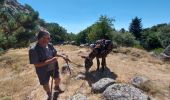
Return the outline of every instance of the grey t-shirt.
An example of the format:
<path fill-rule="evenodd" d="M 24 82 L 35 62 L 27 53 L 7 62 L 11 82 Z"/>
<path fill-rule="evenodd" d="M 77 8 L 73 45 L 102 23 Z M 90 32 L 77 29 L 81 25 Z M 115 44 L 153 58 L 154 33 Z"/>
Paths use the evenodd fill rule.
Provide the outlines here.
<path fill-rule="evenodd" d="M 48 44 L 46 47 L 42 47 L 35 45 L 37 46 L 32 47 L 29 51 L 29 56 L 30 64 L 36 64 L 42 62 L 41 60 L 44 59 L 44 61 L 53 57 L 54 55 L 54 53 L 55 55 L 57 51 L 56 50 L 53 46 L 53 48 L 48 47 L 50 46 Z M 49 71 L 54 69 L 55 66 L 56 68 L 56 63 L 55 62 L 50 64 L 49 64 L 45 66 L 41 66 L 44 67 L 46 67 L 46 70 Z M 39 50 L 38 51 L 36 50 L 38 47 Z"/>

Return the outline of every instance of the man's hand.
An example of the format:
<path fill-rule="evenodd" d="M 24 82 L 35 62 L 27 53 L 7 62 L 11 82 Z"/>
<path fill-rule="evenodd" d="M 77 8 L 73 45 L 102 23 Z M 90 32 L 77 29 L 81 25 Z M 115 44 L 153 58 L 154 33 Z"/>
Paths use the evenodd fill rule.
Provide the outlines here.
<path fill-rule="evenodd" d="M 66 56 L 63 56 L 63 58 L 66 62 L 70 62 L 70 58 L 69 60 L 68 55 L 64 55 Z"/>
<path fill-rule="evenodd" d="M 52 57 L 54 58 L 48 59 L 46 61 L 34 64 L 36 68 L 37 67 L 42 67 L 49 64 L 57 61 L 58 57 Z"/>
<path fill-rule="evenodd" d="M 58 58 L 59 57 L 54 57 L 51 59 L 52 62 L 56 62 Z"/>

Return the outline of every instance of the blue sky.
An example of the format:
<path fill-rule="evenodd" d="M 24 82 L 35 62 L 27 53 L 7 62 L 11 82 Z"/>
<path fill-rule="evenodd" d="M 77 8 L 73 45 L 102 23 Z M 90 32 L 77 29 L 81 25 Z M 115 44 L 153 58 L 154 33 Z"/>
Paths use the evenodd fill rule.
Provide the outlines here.
<path fill-rule="evenodd" d="M 99 19 L 100 15 L 105 15 L 116 20 L 113 23 L 115 28 L 118 30 L 121 28 L 125 28 L 127 30 L 132 19 L 137 16 L 142 19 L 142 22 L 143 28 L 150 27 L 157 24 L 164 23 L 169 23 L 170 21 L 170 0 L 17 0 L 22 4 L 26 4 L 24 3 L 31 5 L 35 10 L 39 12 L 40 18 L 41 18 L 48 22 L 55 22 L 66 29 L 69 32 L 77 33 L 86 28 L 94 23 Z"/>

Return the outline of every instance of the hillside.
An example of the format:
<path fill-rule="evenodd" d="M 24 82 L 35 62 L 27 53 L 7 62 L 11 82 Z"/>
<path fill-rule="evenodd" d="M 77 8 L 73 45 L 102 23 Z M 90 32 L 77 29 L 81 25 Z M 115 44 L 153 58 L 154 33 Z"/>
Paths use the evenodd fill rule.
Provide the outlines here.
<path fill-rule="evenodd" d="M 107 68 L 109 74 L 104 77 L 111 77 L 108 75 L 114 75 L 117 83 L 125 83 L 130 84 L 131 79 L 136 76 L 145 76 L 150 80 L 150 84 L 145 84 L 148 89 L 149 90 L 145 91 L 147 89 L 143 89 L 145 93 L 149 95 L 153 100 L 166 100 L 170 99 L 170 65 L 167 63 L 153 57 L 146 51 L 133 48 L 119 48 L 114 50 L 111 54 L 108 55 L 107 60 Z M 0 100 L 46 100 L 46 95 L 42 88 L 39 84 L 33 65 L 30 65 L 28 61 L 28 48 L 23 48 L 21 49 L 11 49 L 6 52 L 0 56 Z M 65 92 L 57 96 L 58 100 L 67 100 L 71 98 L 75 94 L 80 92 L 86 96 L 87 96 L 89 100 L 103 100 L 102 94 L 91 92 L 91 88 L 90 83 L 88 76 L 85 80 L 79 79 L 75 79 L 79 74 L 84 73 L 84 69 L 83 64 L 84 60 L 78 55 L 85 55 L 89 53 L 89 48 L 81 48 L 76 46 L 68 45 L 58 46 L 60 45 L 54 47 L 56 47 L 59 53 L 64 53 L 68 55 L 70 60 L 75 63 L 70 63 L 72 70 L 72 75 L 59 73 L 61 74 L 62 82 L 61 87 L 65 88 Z M 103 76 L 102 73 L 95 72 L 96 66 L 96 61 L 94 60 L 94 64 L 90 71 L 90 75 L 94 76 L 96 75 Z M 60 69 L 66 63 L 61 59 L 59 59 L 59 63 Z"/>

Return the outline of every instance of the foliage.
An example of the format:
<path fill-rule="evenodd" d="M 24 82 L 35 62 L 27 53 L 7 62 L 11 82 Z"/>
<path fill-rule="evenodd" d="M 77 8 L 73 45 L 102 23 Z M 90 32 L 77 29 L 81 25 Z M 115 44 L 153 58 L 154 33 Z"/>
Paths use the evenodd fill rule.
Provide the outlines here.
<path fill-rule="evenodd" d="M 4 4 L 4 1 L 6 0 L 0 0 L 0 5 Z"/>
<path fill-rule="evenodd" d="M 155 52 L 155 54 L 159 54 L 163 52 L 165 50 L 162 48 L 156 48 L 152 50 L 154 51 L 152 52 Z"/>
<path fill-rule="evenodd" d="M 170 43 L 170 24 L 166 24 L 168 25 L 165 25 L 159 28 L 159 36 L 158 36 L 161 43 L 162 47 L 166 48 Z"/>
<path fill-rule="evenodd" d="M 5 46 L 7 42 L 6 37 L 5 39 L 4 33 L 3 35 L 0 31 L 0 46 L 2 49 L 6 47 Z"/>
<path fill-rule="evenodd" d="M 72 33 L 68 33 L 67 35 L 66 33 L 66 40 L 64 41 L 76 41 L 76 34 Z"/>
<path fill-rule="evenodd" d="M 113 36 L 112 32 L 115 30 L 111 27 L 113 26 L 112 21 L 113 23 L 114 19 L 109 18 L 106 16 L 100 16 L 99 20 L 93 25 L 92 26 L 90 32 L 88 33 L 88 37 L 90 41 L 95 41 L 99 39 L 112 39 L 112 34 Z"/>
<path fill-rule="evenodd" d="M 25 6 L 25 8 L 32 12 L 34 12 L 34 9 L 28 4 L 23 5 Z"/>
<path fill-rule="evenodd" d="M 121 28 L 120 31 L 121 33 L 125 33 L 127 31 L 123 28 Z"/>
<path fill-rule="evenodd" d="M 82 31 L 78 34 L 77 33 L 76 43 L 79 44 L 84 44 L 88 42 L 88 34 L 90 30 L 90 28 L 88 28 Z"/>
<path fill-rule="evenodd" d="M 144 48 L 150 50 L 151 49 L 160 48 L 161 46 L 161 44 L 158 38 L 159 36 L 158 37 L 159 33 L 157 32 L 153 32 L 149 31 L 144 33 L 143 32 L 142 40 L 141 44 L 142 44 Z"/>
<path fill-rule="evenodd" d="M 51 33 L 52 41 L 51 39 L 52 43 L 54 43 L 55 44 L 65 42 L 63 41 L 67 39 L 67 32 L 64 28 L 60 26 L 56 23 L 46 23 L 47 28 L 46 26 L 47 30 Z"/>
<path fill-rule="evenodd" d="M 39 15 L 38 12 L 34 11 L 28 4 L 26 9 L 28 9 L 30 10 L 28 14 L 28 12 L 21 11 L 16 9 L 14 12 L 11 8 L 10 8 L 3 5 L 2 4 L 2 8 L 0 8 L 0 41 L 1 42 L 0 44 L 1 48 L 5 50 L 5 49 L 12 48 L 23 47 L 28 46 L 30 40 L 33 36 L 35 31 L 38 18 Z"/>
<path fill-rule="evenodd" d="M 143 34 L 141 38 L 142 38 L 142 42 L 141 43 L 144 48 L 148 50 L 150 50 L 158 48 L 166 48 L 170 43 L 170 24 L 162 23 L 164 24 L 160 24 L 153 26 L 154 27 L 144 29 L 142 33 Z"/>
<path fill-rule="evenodd" d="M 141 22 L 142 20 L 140 18 L 136 17 L 133 19 L 132 18 L 132 22 L 130 24 L 129 28 L 129 32 L 130 32 L 135 36 L 137 40 L 141 40 L 140 39 L 142 35 L 141 33 L 142 29 L 142 25 Z"/>
<path fill-rule="evenodd" d="M 0 54 L 4 52 L 4 51 L 1 47 L 0 50 Z"/>
<path fill-rule="evenodd" d="M 135 17 L 130 24 L 129 28 L 129 32 L 128 32 L 123 28 L 120 29 L 120 31 L 116 31 L 113 24 L 114 20 L 115 19 L 102 15 L 101 15 L 97 21 L 90 26 L 85 29 L 77 34 L 71 33 L 67 33 L 67 30 L 61 26 L 57 23 L 48 23 L 44 20 L 39 18 L 39 13 L 33 9 L 30 5 L 26 4 L 25 3 L 24 9 L 12 9 L 12 7 L 10 7 L 4 6 L 4 0 L 0 0 L 0 47 L 4 50 L 11 48 L 15 48 L 28 46 L 31 40 L 35 40 L 35 34 L 39 30 L 38 26 L 41 26 L 47 29 L 51 34 L 52 39 L 51 42 L 55 44 L 59 43 L 63 43 L 65 41 L 76 41 L 77 44 L 93 43 L 95 41 L 99 39 L 109 39 L 114 41 L 118 44 L 122 46 L 131 46 L 135 47 L 142 48 L 141 46 L 148 50 L 151 50 L 159 48 L 163 48 L 167 47 L 170 43 L 170 24 L 162 23 L 149 28 L 142 29 L 142 21 L 139 17 Z"/>
<path fill-rule="evenodd" d="M 113 35 L 113 31 L 115 30 L 113 27 L 113 23 L 111 23 L 115 20 L 111 18 L 109 18 L 106 16 L 101 15 L 99 18 L 99 20 L 93 24 L 77 34 L 76 42 L 79 44 L 92 43 L 97 40 L 100 39 L 109 39 L 111 40 Z"/>
<path fill-rule="evenodd" d="M 136 43 L 135 37 L 130 33 L 126 32 L 124 33 L 116 32 L 117 31 L 113 32 L 113 41 L 117 42 L 117 44 L 119 44 L 121 46 L 129 46 L 127 47 L 131 46 L 134 46 Z"/>

